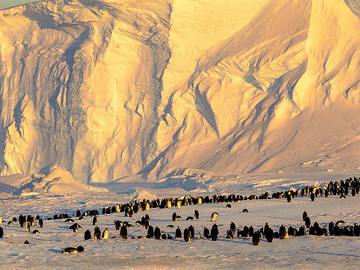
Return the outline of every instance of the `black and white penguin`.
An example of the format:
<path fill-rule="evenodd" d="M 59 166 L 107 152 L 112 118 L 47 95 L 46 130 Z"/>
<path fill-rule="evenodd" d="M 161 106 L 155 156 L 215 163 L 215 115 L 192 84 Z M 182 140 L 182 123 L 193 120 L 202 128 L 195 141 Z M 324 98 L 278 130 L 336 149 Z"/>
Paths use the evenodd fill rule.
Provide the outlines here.
<path fill-rule="evenodd" d="M 115 227 L 116 230 L 120 230 L 121 225 L 121 221 L 117 220 L 114 221 Z"/>
<path fill-rule="evenodd" d="M 305 227 L 304 226 L 300 226 L 298 234 L 298 236 L 304 236 L 305 234 Z"/>
<path fill-rule="evenodd" d="M 74 254 L 83 253 L 84 251 L 84 247 L 80 246 L 76 248 L 72 247 L 68 247 L 64 249 L 63 249 L 62 253 L 65 254 Z"/>
<path fill-rule="evenodd" d="M 282 225 L 281 226 L 279 230 L 279 238 L 283 240 L 287 240 L 288 238 L 288 234 L 285 227 Z"/>
<path fill-rule="evenodd" d="M 305 224 L 306 228 L 310 228 L 311 222 L 309 217 L 307 216 L 304 221 L 305 221 Z"/>
<path fill-rule="evenodd" d="M 4 231 L 2 227 L 0 227 L 0 238 L 3 238 L 4 236 Z"/>
<path fill-rule="evenodd" d="M 211 220 L 212 222 L 216 222 L 219 216 L 220 215 L 216 212 L 213 212 L 211 215 Z"/>
<path fill-rule="evenodd" d="M 190 233 L 188 228 L 187 227 L 184 231 L 184 241 L 186 242 L 190 241 Z"/>
<path fill-rule="evenodd" d="M 25 221 L 26 221 L 24 216 L 21 214 L 20 213 L 19 220 L 20 227 L 24 227 L 25 223 Z"/>
<path fill-rule="evenodd" d="M 65 223 L 74 223 L 75 221 L 71 218 L 69 218 L 65 220 Z"/>
<path fill-rule="evenodd" d="M 209 239 L 210 237 L 210 233 L 208 228 L 204 227 L 204 233 L 203 231 L 204 237 L 204 238 Z"/>
<path fill-rule="evenodd" d="M 152 226 L 149 225 L 147 233 L 147 236 L 145 237 L 149 238 L 153 238 L 154 234 L 154 230 Z"/>
<path fill-rule="evenodd" d="M 234 222 L 231 222 L 230 227 L 230 231 L 231 231 L 234 236 L 236 231 L 236 226 Z"/>
<path fill-rule="evenodd" d="M 291 226 L 288 228 L 288 235 L 293 236 L 295 237 L 297 233 L 296 234 L 296 229 Z"/>
<path fill-rule="evenodd" d="M 92 237 L 91 234 L 90 230 L 86 230 L 84 234 L 84 240 L 91 240 Z"/>
<path fill-rule="evenodd" d="M 189 229 L 190 237 L 192 239 L 194 239 L 195 235 L 195 233 L 194 228 L 191 224 L 188 229 Z"/>
<path fill-rule="evenodd" d="M 199 211 L 197 210 L 195 210 L 194 215 L 196 219 L 199 219 Z"/>
<path fill-rule="evenodd" d="M 98 216 L 95 215 L 93 218 L 93 224 L 94 226 L 98 224 Z"/>
<path fill-rule="evenodd" d="M 101 231 L 97 225 L 94 229 L 94 239 L 96 240 L 100 240 L 101 238 Z"/>
<path fill-rule="evenodd" d="M 44 225 L 43 221 L 44 220 L 40 218 L 38 222 L 39 222 L 40 229 L 41 228 L 43 228 L 43 223 Z"/>
<path fill-rule="evenodd" d="M 265 225 L 264 233 L 265 237 L 267 241 L 267 242 L 271 243 L 272 242 L 274 237 L 274 233 L 272 229 L 272 227 L 271 229 L 268 225 L 267 228 Z"/>
<path fill-rule="evenodd" d="M 253 233 L 252 240 L 253 245 L 259 245 L 261 235 L 259 231 L 257 231 Z"/>
<path fill-rule="evenodd" d="M 108 240 L 109 236 L 108 228 L 105 228 L 103 232 L 102 233 L 102 239 L 104 240 Z"/>
<path fill-rule="evenodd" d="M 217 241 L 217 239 L 219 232 L 218 227 L 215 223 L 212 227 L 211 232 L 211 237 L 212 241 Z"/>
<path fill-rule="evenodd" d="M 123 239 L 127 239 L 128 235 L 127 228 L 127 226 L 123 225 L 120 230 L 120 235 Z"/>
<path fill-rule="evenodd" d="M 234 237 L 234 235 L 232 231 L 231 230 L 227 230 L 227 234 L 226 239 L 233 239 Z"/>
<path fill-rule="evenodd" d="M 303 220 L 304 222 L 307 216 L 308 218 L 308 215 L 306 211 L 304 211 L 303 214 Z"/>
<path fill-rule="evenodd" d="M 25 227 L 26 231 L 30 232 L 31 225 L 30 222 L 26 221 L 25 223 Z"/>
<path fill-rule="evenodd" d="M 180 239 L 178 238 L 182 238 L 182 233 L 180 228 L 178 226 L 175 232 L 175 238 Z"/>
<path fill-rule="evenodd" d="M 226 204 L 226 208 L 231 208 L 231 204 Z"/>
<path fill-rule="evenodd" d="M 177 215 L 175 211 L 172 215 L 172 221 L 175 222 L 177 217 Z"/>
<path fill-rule="evenodd" d="M 73 232 L 77 232 L 77 231 L 81 230 L 82 227 L 77 223 L 75 223 L 68 228 L 73 230 Z"/>
<path fill-rule="evenodd" d="M 161 232 L 160 228 L 156 227 L 154 231 L 154 235 L 156 240 L 160 240 L 161 238 Z"/>

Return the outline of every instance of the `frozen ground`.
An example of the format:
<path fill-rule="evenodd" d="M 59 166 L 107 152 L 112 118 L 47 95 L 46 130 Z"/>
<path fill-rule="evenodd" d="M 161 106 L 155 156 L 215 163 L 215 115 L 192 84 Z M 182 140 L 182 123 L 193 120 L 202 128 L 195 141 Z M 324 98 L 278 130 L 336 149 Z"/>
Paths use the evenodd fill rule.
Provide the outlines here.
<path fill-rule="evenodd" d="M 83 234 L 86 229 L 93 231 L 92 218 L 88 217 L 77 222 L 84 228 L 81 232 L 75 233 L 68 229 L 70 225 L 63 220 L 46 221 L 40 235 L 31 235 L 17 225 L 2 225 L 6 237 L 0 241 L 0 252 L 1 269 L 191 269 L 354 269 L 358 269 L 360 239 L 347 237 L 322 237 L 308 236 L 279 240 L 275 239 L 273 243 L 262 241 L 259 246 L 253 246 L 250 239 L 243 238 L 231 240 L 225 239 L 226 231 L 233 220 L 237 226 L 252 225 L 256 228 L 262 226 L 267 222 L 277 230 L 280 224 L 302 226 L 302 211 L 307 210 L 312 222 L 317 221 L 322 225 L 341 219 L 348 223 L 360 222 L 360 197 L 349 197 L 345 199 L 331 197 L 317 199 L 312 203 L 309 198 L 298 198 L 289 203 L 284 200 L 272 200 L 244 201 L 232 204 L 232 208 L 226 208 L 224 204 L 204 204 L 200 206 L 188 206 L 181 209 L 151 209 L 148 213 L 151 219 L 151 225 L 158 226 L 167 233 L 174 234 L 176 228 L 170 229 L 166 226 L 172 224 L 183 229 L 191 224 L 195 227 L 196 239 L 187 244 L 182 240 L 121 239 L 113 224 L 114 219 L 126 220 L 135 223 L 145 212 L 139 212 L 131 218 L 125 218 L 123 213 L 99 217 L 101 231 L 108 226 L 110 233 L 109 241 L 97 240 L 83 241 Z M 178 180 L 175 188 L 168 179 L 167 185 L 139 183 L 135 184 L 117 183 L 107 187 L 116 192 L 100 192 L 69 194 L 36 193 L 13 196 L 2 199 L 0 211 L 5 220 L 16 214 L 35 214 L 52 215 L 56 213 L 69 212 L 78 209 L 88 209 L 128 201 L 135 197 L 153 197 L 169 195 L 174 196 L 200 192 L 196 185 L 192 186 Z M 236 192 L 244 194 L 251 190 L 280 190 L 303 183 L 340 179 L 340 176 L 313 176 L 298 182 L 289 178 L 253 176 L 245 179 L 243 184 L 236 183 Z M 218 223 L 220 230 L 220 239 L 216 242 L 200 239 L 198 234 L 203 232 L 203 226 L 211 228 L 210 213 L 216 210 L 220 215 Z M 192 216 L 196 208 L 200 213 L 200 220 L 171 222 L 171 216 L 174 211 L 183 217 Z M 78 255 L 62 255 L 60 249 L 70 246 L 85 246 L 85 253 Z M 136 226 L 128 230 L 130 235 L 145 236 L 145 229 Z M 226 186 L 224 192 L 231 190 L 232 185 Z M 248 208 L 249 213 L 242 213 L 243 208 Z M 26 239 L 30 241 L 30 245 L 22 244 Z M 212 184 L 217 183 L 214 178 Z"/>

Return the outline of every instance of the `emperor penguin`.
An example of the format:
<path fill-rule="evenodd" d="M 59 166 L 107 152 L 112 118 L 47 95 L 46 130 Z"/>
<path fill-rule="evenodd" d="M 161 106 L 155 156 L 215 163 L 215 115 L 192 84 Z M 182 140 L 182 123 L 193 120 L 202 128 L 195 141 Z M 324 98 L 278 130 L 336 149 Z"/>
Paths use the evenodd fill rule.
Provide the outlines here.
<path fill-rule="evenodd" d="M 109 235 L 108 228 L 105 228 L 102 234 L 102 239 L 107 240 L 108 240 Z"/>
<path fill-rule="evenodd" d="M 63 249 L 62 253 L 65 254 L 74 254 L 83 253 L 84 251 L 84 247 L 80 246 L 76 248 L 72 247 L 68 247 L 64 249 Z"/>
<path fill-rule="evenodd" d="M 94 226 L 98 224 L 98 216 L 95 215 L 93 218 L 93 224 Z"/>
<path fill-rule="evenodd" d="M 212 222 L 216 222 L 219 216 L 220 215 L 216 212 L 213 212 L 211 215 L 211 220 Z"/>
<path fill-rule="evenodd" d="M 182 202 L 183 201 L 179 200 L 178 199 L 177 204 L 178 209 L 181 209 L 182 203 Z"/>
<path fill-rule="evenodd" d="M 255 231 L 257 232 L 254 232 L 252 239 L 252 240 L 253 245 L 257 245 L 255 246 L 259 245 L 260 239 L 261 236 L 259 231 Z"/>
<path fill-rule="evenodd" d="M 190 238 L 190 233 L 187 227 L 184 231 L 184 241 L 186 242 L 190 241 L 191 237 Z"/>
<path fill-rule="evenodd" d="M 92 238 L 90 230 L 86 230 L 84 234 L 84 238 L 85 242 L 86 240 L 90 240 Z"/>
<path fill-rule="evenodd" d="M 195 210 L 194 215 L 196 219 L 199 219 L 199 211 L 197 210 Z"/>
<path fill-rule="evenodd" d="M 101 239 L 101 232 L 98 226 L 97 225 L 94 229 L 94 239 Z"/>

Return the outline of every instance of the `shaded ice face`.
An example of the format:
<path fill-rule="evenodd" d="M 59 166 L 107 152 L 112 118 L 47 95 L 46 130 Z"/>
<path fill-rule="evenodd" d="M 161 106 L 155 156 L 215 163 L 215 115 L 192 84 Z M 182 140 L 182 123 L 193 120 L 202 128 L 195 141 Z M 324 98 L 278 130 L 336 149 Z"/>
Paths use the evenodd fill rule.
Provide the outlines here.
<path fill-rule="evenodd" d="M 22 4 L 31 2 L 35 2 L 37 0 L 1 0 L 0 3 L 0 9 L 3 9 Z"/>

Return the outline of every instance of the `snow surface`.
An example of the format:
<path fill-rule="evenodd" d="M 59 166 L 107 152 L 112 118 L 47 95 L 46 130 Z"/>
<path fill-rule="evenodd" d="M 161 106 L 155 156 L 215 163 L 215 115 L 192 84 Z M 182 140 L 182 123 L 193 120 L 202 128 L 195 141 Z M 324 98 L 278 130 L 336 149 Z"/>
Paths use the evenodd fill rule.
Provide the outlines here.
<path fill-rule="evenodd" d="M 343 199 L 332 197 L 316 199 L 314 203 L 308 198 L 295 198 L 288 204 L 285 199 L 272 200 L 242 201 L 238 203 L 232 203 L 232 208 L 226 208 L 224 204 L 207 204 L 168 209 L 152 209 L 146 212 L 150 217 L 152 226 L 158 226 L 167 233 L 174 234 L 176 229 L 166 228 L 170 223 L 183 229 L 191 224 L 195 227 L 196 239 L 187 244 L 182 240 L 120 239 L 119 231 L 115 231 L 113 220 L 118 219 L 134 223 L 142 217 L 145 213 L 140 211 L 131 218 L 124 217 L 124 213 L 99 216 L 99 225 L 100 229 L 109 228 L 110 234 L 109 240 L 97 240 L 83 241 L 83 234 L 86 229 L 93 231 L 92 218 L 87 217 L 77 222 L 84 228 L 76 234 L 67 228 L 71 225 L 63 220 L 45 221 L 44 227 L 39 235 L 33 235 L 27 232 L 17 224 L 12 225 L 2 224 L 6 237 L 0 241 L 1 253 L 1 269 L 162 269 L 321 269 L 358 269 L 360 242 L 358 238 L 344 237 L 322 237 L 310 236 L 291 238 L 287 240 L 276 240 L 271 244 L 262 240 L 259 246 L 252 246 L 250 237 L 230 240 L 225 239 L 227 229 L 232 221 L 238 226 L 251 225 L 260 229 L 267 221 L 275 230 L 281 225 L 298 227 L 303 224 L 302 213 L 306 209 L 312 222 L 318 221 L 321 227 L 332 221 L 343 220 L 348 223 L 360 222 L 360 196 Z M 45 217 L 61 213 L 72 213 L 77 209 L 92 209 L 130 201 L 136 198 L 178 197 L 188 194 L 205 194 L 234 192 L 241 194 L 259 193 L 265 191 L 288 190 L 288 188 L 340 179 L 344 179 L 348 175 L 319 175 L 313 174 L 302 178 L 298 175 L 283 177 L 267 175 L 244 176 L 241 183 L 230 177 L 212 175 L 212 181 L 202 183 L 202 189 L 184 180 L 190 176 L 178 176 L 178 180 L 173 183 L 174 179 L 164 180 L 164 187 L 159 183 L 138 182 L 134 184 L 128 183 L 115 183 L 102 185 L 110 190 L 104 193 L 103 188 L 91 193 L 71 191 L 72 185 L 68 186 L 69 192 L 62 195 L 53 193 L 49 190 L 40 190 L 31 194 L 14 195 L 8 190 L 8 196 L 0 200 L 0 215 L 6 220 L 21 213 L 26 214 L 40 214 Z M 217 223 L 220 229 L 220 239 L 216 242 L 198 238 L 203 231 L 203 226 L 211 227 L 210 214 L 215 211 L 220 214 Z M 85 253 L 76 255 L 62 255 L 60 249 L 70 246 L 85 246 Z M 128 230 L 130 236 L 146 236 L 146 231 L 136 225 Z M 193 216 L 195 208 L 200 211 L 200 220 L 186 221 L 186 216 Z M 174 211 L 185 219 L 175 222 L 171 222 L 171 216 Z M 2 177 L 0 183 L 8 182 L 10 177 Z M 30 245 L 23 245 L 24 240 L 30 240 Z M 241 212 L 244 208 L 249 209 L 248 213 Z M 64 183 L 63 192 L 68 187 Z"/>

